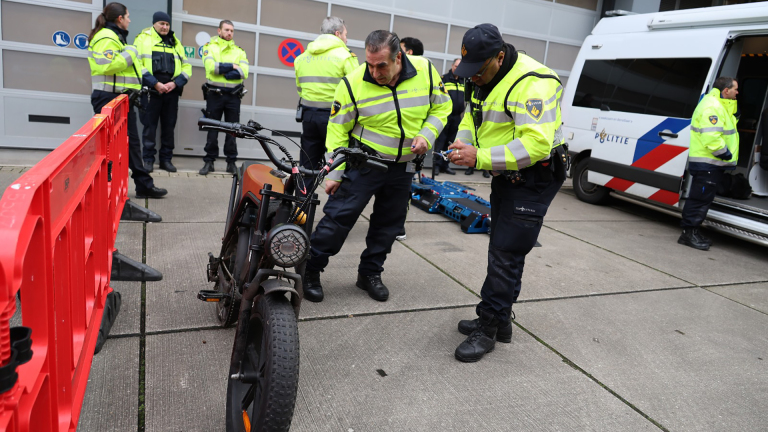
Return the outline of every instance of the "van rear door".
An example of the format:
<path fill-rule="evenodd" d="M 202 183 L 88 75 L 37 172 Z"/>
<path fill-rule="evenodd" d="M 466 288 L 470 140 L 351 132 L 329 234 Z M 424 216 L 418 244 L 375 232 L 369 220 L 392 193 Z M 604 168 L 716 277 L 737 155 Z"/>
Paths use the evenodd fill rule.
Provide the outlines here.
<path fill-rule="evenodd" d="M 593 131 L 593 148 L 589 165 L 589 182 L 669 205 L 676 205 L 679 201 L 682 179 L 687 163 L 691 116 L 708 83 L 714 79 L 728 33 L 726 29 L 686 29 L 682 30 L 660 30 L 636 33 L 591 36 L 585 41 L 583 63 L 573 101 L 569 123 L 573 126 L 575 119 Z"/>

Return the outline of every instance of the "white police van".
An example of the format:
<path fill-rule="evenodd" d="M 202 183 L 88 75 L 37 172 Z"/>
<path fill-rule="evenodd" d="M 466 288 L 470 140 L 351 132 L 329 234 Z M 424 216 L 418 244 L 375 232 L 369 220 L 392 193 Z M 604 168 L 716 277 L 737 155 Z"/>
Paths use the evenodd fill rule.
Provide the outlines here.
<path fill-rule="evenodd" d="M 606 18 L 601 20 L 584 42 L 570 75 L 562 101 L 563 130 L 573 159 L 571 174 L 576 195 L 583 201 L 595 204 L 602 202 L 611 194 L 679 216 L 685 199 L 690 178 L 686 171 L 692 114 L 701 97 L 709 91 L 718 75 L 735 77 L 739 85 L 738 105 L 741 113 L 738 129 L 740 137 L 739 163 L 736 171 L 749 179 L 754 192 L 746 201 L 717 196 L 704 223 L 706 227 L 764 245 L 768 245 L 768 198 L 759 195 L 768 195 L 768 173 L 757 165 L 764 133 L 768 127 L 768 5 L 749 4 Z"/>

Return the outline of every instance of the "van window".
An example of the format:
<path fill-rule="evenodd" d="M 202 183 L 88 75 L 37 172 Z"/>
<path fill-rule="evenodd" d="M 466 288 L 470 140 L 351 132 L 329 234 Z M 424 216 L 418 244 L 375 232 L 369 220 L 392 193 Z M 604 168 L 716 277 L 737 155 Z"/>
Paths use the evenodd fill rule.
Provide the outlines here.
<path fill-rule="evenodd" d="M 668 58 L 664 59 L 627 59 L 605 60 L 586 60 L 574 95 L 574 106 L 669 117 L 690 118 L 702 94 L 705 81 L 711 65 L 711 58 Z"/>

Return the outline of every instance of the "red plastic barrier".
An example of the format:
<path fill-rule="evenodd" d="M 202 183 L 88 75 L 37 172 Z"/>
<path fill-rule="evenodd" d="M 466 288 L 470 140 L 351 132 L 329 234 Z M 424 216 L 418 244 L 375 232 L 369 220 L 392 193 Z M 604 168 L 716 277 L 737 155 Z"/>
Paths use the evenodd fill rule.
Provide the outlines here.
<path fill-rule="evenodd" d="M 128 99 L 122 96 L 113 101 L 55 150 L 7 188 L 0 202 L 0 367 L 9 363 L 11 357 L 9 322 L 16 309 L 16 293 L 21 289 L 23 325 L 32 329 L 32 360 L 18 367 L 18 380 L 12 389 L 0 395 L 0 430 L 12 432 L 23 431 L 74 431 L 77 425 L 93 357 L 110 281 L 113 250 L 121 213 L 127 197 L 128 165 L 127 123 Z"/>

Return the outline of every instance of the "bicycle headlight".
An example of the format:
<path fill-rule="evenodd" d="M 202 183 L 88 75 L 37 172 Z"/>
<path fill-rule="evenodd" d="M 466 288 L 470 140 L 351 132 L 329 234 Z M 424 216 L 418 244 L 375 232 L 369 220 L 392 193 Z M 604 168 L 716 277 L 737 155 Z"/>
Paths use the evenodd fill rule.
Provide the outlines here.
<path fill-rule="evenodd" d="M 282 267 L 294 267 L 304 261 L 307 257 L 309 246 L 309 240 L 305 232 L 295 225 L 286 224 L 275 227 L 268 233 L 266 241 L 266 253 L 270 260 L 276 265 Z"/>

